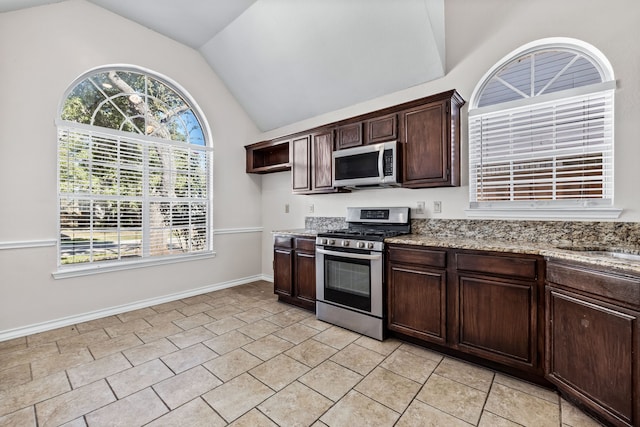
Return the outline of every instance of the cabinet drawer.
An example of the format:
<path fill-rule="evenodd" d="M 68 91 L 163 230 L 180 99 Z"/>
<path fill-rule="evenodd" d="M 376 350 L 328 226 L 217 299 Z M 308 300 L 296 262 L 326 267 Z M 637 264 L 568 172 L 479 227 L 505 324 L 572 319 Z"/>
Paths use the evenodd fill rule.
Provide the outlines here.
<path fill-rule="evenodd" d="M 307 239 L 297 238 L 295 240 L 295 248 L 298 250 L 304 251 L 315 252 L 315 240 L 311 239 Z"/>
<path fill-rule="evenodd" d="M 638 310 L 640 309 L 640 278 L 613 274 L 587 269 L 583 267 L 566 265 L 549 262 L 547 265 L 547 281 L 580 291 L 589 293 L 599 297 L 609 299 L 623 304 L 628 307 Z"/>
<path fill-rule="evenodd" d="M 444 251 L 418 248 L 414 249 L 410 248 L 398 248 L 394 247 L 389 249 L 389 260 L 392 262 L 422 265 L 445 268 L 446 266 L 446 252 Z"/>
<path fill-rule="evenodd" d="M 285 248 L 289 248 L 289 249 L 293 248 L 293 239 L 292 237 L 282 236 L 275 236 L 274 239 L 274 247 Z"/>
<path fill-rule="evenodd" d="M 493 275 L 502 275 L 530 279 L 535 279 L 537 276 L 537 260 L 532 258 L 522 257 L 496 256 L 492 255 L 484 255 L 456 253 L 456 269 L 478 272 Z"/>

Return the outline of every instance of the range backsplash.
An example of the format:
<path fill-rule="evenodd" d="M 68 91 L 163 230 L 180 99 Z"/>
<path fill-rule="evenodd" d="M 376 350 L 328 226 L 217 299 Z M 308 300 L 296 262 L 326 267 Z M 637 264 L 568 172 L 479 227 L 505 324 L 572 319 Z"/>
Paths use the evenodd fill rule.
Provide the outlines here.
<path fill-rule="evenodd" d="M 412 219 L 412 233 L 451 238 L 455 237 L 485 240 L 514 241 L 547 243 L 555 245 L 577 245 L 588 246 L 592 245 L 623 246 L 640 246 L 640 222 L 552 221 L 487 220 L 443 219 Z M 305 217 L 305 228 L 311 230 L 323 230 L 344 228 L 347 224 L 344 217 Z"/>

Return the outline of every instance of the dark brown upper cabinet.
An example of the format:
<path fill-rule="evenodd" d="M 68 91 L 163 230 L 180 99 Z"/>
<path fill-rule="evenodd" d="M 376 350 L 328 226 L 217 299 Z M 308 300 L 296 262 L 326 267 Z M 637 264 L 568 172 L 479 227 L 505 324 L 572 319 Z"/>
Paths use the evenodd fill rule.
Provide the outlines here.
<path fill-rule="evenodd" d="M 364 144 L 363 131 L 363 122 L 358 122 L 337 127 L 336 132 L 336 150 L 358 146 L 362 145 Z"/>
<path fill-rule="evenodd" d="M 398 135 L 397 131 L 398 127 L 397 120 L 397 115 L 396 113 L 370 119 L 365 122 L 365 139 L 367 144 L 372 144 L 396 140 Z"/>
<path fill-rule="evenodd" d="M 261 174 L 283 171 L 292 169 L 289 160 L 289 143 L 286 141 L 264 141 L 249 145 L 245 147 L 246 153 L 246 172 Z"/>
<path fill-rule="evenodd" d="M 332 192 L 339 191 L 332 186 L 332 155 L 334 147 L 332 129 L 322 129 L 309 134 L 293 138 L 290 143 L 291 153 L 292 175 L 292 189 L 295 194 L 302 194 Z"/>

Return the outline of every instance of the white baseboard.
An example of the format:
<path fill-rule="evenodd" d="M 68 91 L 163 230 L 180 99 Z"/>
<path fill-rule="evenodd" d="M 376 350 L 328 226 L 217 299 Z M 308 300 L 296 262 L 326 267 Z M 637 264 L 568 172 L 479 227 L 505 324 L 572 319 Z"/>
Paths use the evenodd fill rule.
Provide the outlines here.
<path fill-rule="evenodd" d="M 260 280 L 270 281 L 273 282 L 273 277 L 260 274 L 230 281 L 219 283 L 182 292 L 144 300 L 71 316 L 8 330 L 0 331 L 0 342 L 15 338 L 21 337 L 54 329 L 84 322 L 125 312 L 160 304 L 193 296 L 209 292 L 241 285 Z"/>

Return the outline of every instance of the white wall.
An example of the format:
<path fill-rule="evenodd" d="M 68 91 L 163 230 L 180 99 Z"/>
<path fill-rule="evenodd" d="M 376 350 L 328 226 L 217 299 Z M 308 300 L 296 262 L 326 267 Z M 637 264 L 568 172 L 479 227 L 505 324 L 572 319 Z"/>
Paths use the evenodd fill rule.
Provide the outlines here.
<path fill-rule="evenodd" d="M 0 338 L 28 326 L 192 290 L 212 285 L 225 285 L 257 277 L 261 270 L 260 232 L 214 235 L 216 258 L 74 278 L 54 280 L 50 274 L 56 270 L 56 246 L 14 249 L 15 244 L 37 240 L 55 241 L 57 230 L 56 173 L 56 129 L 54 123 L 61 97 L 75 78 L 91 68 L 108 64 L 133 64 L 153 70 L 176 81 L 191 94 L 202 110 L 212 130 L 214 145 L 214 229 L 219 230 L 254 228 L 261 226 L 261 183 L 259 178 L 245 174 L 245 144 L 256 138 L 258 130 L 198 52 L 83 0 L 71 0 L 56 4 L 0 14 L 0 245 Z"/>
<path fill-rule="evenodd" d="M 612 64 L 617 82 L 615 105 L 615 206 L 624 209 L 619 221 L 640 221 L 640 197 L 637 186 L 640 181 L 640 146 L 638 124 L 640 113 L 640 57 L 636 43 L 640 38 L 640 3 L 635 0 L 561 0 L 510 1 L 500 0 L 445 0 L 446 49 L 447 69 L 444 78 L 262 134 L 260 140 L 269 139 L 455 88 L 468 102 L 476 85 L 485 73 L 499 60 L 520 46 L 535 40 L 550 37 L 570 37 L 580 39 L 600 49 Z M 379 205 L 406 205 L 415 207 L 417 201 L 425 201 L 429 211 L 435 200 L 442 201 L 442 214 L 427 213 L 430 218 L 465 218 L 464 210 L 468 204 L 468 166 L 467 105 L 463 109 L 461 134 L 462 138 L 461 187 L 411 190 L 405 189 L 364 190 L 356 193 L 308 196 L 295 196 L 290 194 L 290 174 L 285 172 L 264 176 L 263 181 L 263 273 L 271 276 L 272 242 L 268 230 L 304 227 L 304 216 L 344 216 L 346 206 Z M 308 214 L 308 204 L 314 204 L 315 214 Z M 290 213 L 284 214 L 284 203 L 290 203 Z"/>

